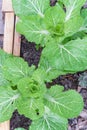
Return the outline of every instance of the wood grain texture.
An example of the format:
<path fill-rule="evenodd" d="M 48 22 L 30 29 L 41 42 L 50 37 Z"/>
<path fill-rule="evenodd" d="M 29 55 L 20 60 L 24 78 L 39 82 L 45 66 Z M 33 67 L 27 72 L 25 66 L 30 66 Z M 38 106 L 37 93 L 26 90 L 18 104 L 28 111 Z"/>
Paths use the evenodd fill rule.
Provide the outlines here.
<path fill-rule="evenodd" d="M 12 1 L 13 0 L 3 0 L 2 5 L 2 11 L 5 12 L 13 12 Z"/>
<path fill-rule="evenodd" d="M 18 56 L 20 56 L 20 48 L 21 38 L 20 34 L 16 32 L 16 29 L 15 30 L 14 37 L 14 42 L 13 51 L 13 55 Z M 18 20 L 18 17 L 16 17 L 15 22 L 15 27 L 16 28 L 16 24 Z"/>
<path fill-rule="evenodd" d="M 0 124 L 0 130 L 10 130 L 10 121 L 6 121 L 6 122 Z"/>
<path fill-rule="evenodd" d="M 0 0 L 0 34 L 1 36 L 4 32 L 4 26 L 2 18 L 2 11 L 1 13 L 2 7 L 2 0 Z"/>
<path fill-rule="evenodd" d="M 3 47 L 4 51 L 8 52 L 6 53 L 11 53 L 12 54 L 13 47 L 13 43 L 14 35 L 13 37 L 14 33 L 14 13 L 5 13 L 5 21 L 4 34 Z"/>

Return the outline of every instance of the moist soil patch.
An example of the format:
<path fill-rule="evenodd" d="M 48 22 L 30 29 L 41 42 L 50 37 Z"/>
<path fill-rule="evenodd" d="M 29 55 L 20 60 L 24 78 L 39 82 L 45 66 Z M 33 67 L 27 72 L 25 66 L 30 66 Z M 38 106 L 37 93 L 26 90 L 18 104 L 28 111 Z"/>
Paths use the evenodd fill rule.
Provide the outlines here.
<path fill-rule="evenodd" d="M 69 119 L 69 126 L 68 130 L 87 130 L 87 88 L 79 87 L 78 83 L 78 79 L 81 73 L 84 73 L 82 72 L 78 72 L 80 73 L 73 74 L 69 74 L 62 76 L 59 77 L 53 80 L 52 83 L 47 83 L 47 85 L 48 89 L 51 85 L 59 84 L 64 86 L 65 90 L 72 89 L 76 90 L 77 91 L 82 95 L 84 102 L 84 109 L 80 115 L 76 118 L 72 119 Z M 41 53 L 43 48 L 36 49 L 35 44 L 33 43 L 28 42 L 22 35 L 21 51 L 21 57 L 22 57 L 27 61 L 30 66 L 32 65 L 36 65 L 34 66 L 38 67 L 38 64 L 40 59 Z M 18 127 L 22 127 L 26 129 L 27 130 L 29 129 L 27 128 L 31 125 L 32 121 L 31 120 L 27 118 L 22 115 L 21 115 L 16 111 L 15 111 L 12 116 L 10 126 L 10 130 L 13 130 Z"/>

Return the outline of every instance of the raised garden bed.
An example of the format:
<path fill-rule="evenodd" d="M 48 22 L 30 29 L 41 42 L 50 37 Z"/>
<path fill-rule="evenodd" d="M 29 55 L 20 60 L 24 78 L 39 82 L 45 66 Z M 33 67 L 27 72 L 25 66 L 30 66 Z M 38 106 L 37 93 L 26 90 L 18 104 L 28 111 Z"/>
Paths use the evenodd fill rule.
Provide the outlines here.
<path fill-rule="evenodd" d="M 21 39 L 19 34 L 15 32 L 15 24 L 17 20 L 17 17 L 15 17 L 12 7 L 11 0 L 6 1 L 8 2 L 7 4 L 5 0 L 3 0 L 3 11 L 5 18 L 5 25 L 4 36 L 4 40 L 3 49 L 7 52 L 17 56 L 20 56 L 20 43 Z M 47 87 L 51 87 L 49 86 L 56 84 L 60 84 L 64 86 L 66 90 L 67 89 L 74 89 L 81 93 L 83 96 L 85 104 L 83 113 L 87 114 L 87 98 L 86 94 L 87 90 L 86 88 L 81 89 L 78 85 L 78 79 L 80 75 L 80 73 L 76 73 L 78 74 L 71 75 L 61 76 L 53 81 L 52 83 L 47 83 Z M 41 55 L 42 48 L 41 48 L 37 51 L 33 42 L 33 44 L 29 44 L 23 36 L 22 37 L 21 53 L 21 57 L 22 57 L 31 65 L 33 64 L 37 66 L 40 58 L 40 53 Z M 23 127 L 27 129 L 25 130 L 28 130 L 28 126 L 30 125 L 31 121 L 29 119 L 19 115 L 18 113 L 17 115 L 17 110 L 13 115 L 12 119 L 11 120 L 11 130 L 15 130 L 13 129 L 17 127 Z M 86 125 L 83 126 L 83 123 L 81 126 L 81 121 L 85 123 L 87 121 L 85 117 L 81 117 L 83 116 L 81 115 L 77 118 L 73 119 L 69 121 L 69 130 L 80 130 L 87 129 Z M 2 123 L 0 126 L 1 127 L 0 130 L 8 130 L 10 129 L 9 120 L 8 122 Z M 15 123 L 15 120 L 17 120 L 19 121 Z M 25 124 L 24 122 L 25 120 Z"/>

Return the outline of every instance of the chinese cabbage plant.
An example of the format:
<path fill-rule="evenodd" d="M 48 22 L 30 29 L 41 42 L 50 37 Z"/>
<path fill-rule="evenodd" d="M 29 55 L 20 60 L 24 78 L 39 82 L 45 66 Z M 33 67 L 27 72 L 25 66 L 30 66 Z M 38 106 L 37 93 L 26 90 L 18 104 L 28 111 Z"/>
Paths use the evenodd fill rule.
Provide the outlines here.
<path fill-rule="evenodd" d="M 64 74 L 70 73 L 74 73 L 78 71 L 82 71 L 87 69 L 87 10 L 82 8 L 86 1 L 87 0 L 58 0 L 55 6 L 51 7 L 49 0 L 12 0 L 14 10 L 16 14 L 20 19 L 17 25 L 17 31 L 25 36 L 29 41 L 34 42 L 39 46 L 43 46 L 43 49 L 39 63 L 37 68 L 34 66 L 29 66 L 23 59 L 7 54 L 1 50 L 0 51 L 0 92 L 0 122 L 6 121 L 11 118 L 13 112 L 17 109 L 19 113 L 24 115 L 29 118 L 33 121 L 29 129 L 30 130 L 67 130 L 68 125 L 68 121 L 67 119 L 75 117 L 79 115 L 83 108 L 83 100 L 81 96 L 76 91 L 72 90 L 64 91 L 64 87 L 57 84 L 53 86 L 48 90 L 46 86 L 46 82 L 50 82 L 57 77 Z"/>
<path fill-rule="evenodd" d="M 81 96 L 77 92 L 73 90 L 65 91 L 64 90 L 63 86 L 55 85 L 48 89 L 47 90 L 45 82 L 46 80 L 47 74 L 44 69 L 42 69 L 38 67 L 37 69 L 33 66 L 29 67 L 27 63 L 23 59 L 19 57 L 15 57 L 0 50 L 0 77 L 1 75 L 0 84 L 0 122 L 2 122 L 10 119 L 12 115 L 13 112 L 17 109 L 19 113 L 24 115 L 27 117 L 32 119 L 33 121 L 32 125 L 30 126 L 30 130 L 39 130 L 37 129 L 44 130 L 55 130 L 59 129 L 63 130 L 67 130 L 68 123 L 67 119 L 75 117 L 80 113 L 83 108 L 83 100 Z"/>

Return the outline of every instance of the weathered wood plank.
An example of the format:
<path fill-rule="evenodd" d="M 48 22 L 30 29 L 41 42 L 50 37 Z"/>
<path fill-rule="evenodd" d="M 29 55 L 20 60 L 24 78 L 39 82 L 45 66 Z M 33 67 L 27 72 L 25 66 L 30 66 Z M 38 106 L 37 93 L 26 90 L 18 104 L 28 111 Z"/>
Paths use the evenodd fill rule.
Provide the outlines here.
<path fill-rule="evenodd" d="M 5 13 L 5 21 L 4 34 L 3 47 L 4 51 L 9 52 L 7 53 L 12 53 L 13 47 L 13 42 L 14 28 L 14 13 Z"/>
<path fill-rule="evenodd" d="M 13 12 L 12 4 L 12 0 L 3 0 L 2 5 L 2 11 L 5 12 Z"/>
<path fill-rule="evenodd" d="M 1 13 L 2 7 L 2 0 L 0 0 L 0 35 L 4 33 L 4 26 L 2 18 L 2 11 Z"/>
<path fill-rule="evenodd" d="M 10 130 L 10 122 L 8 121 L 5 122 L 0 124 L 0 130 Z"/>
<path fill-rule="evenodd" d="M 14 40 L 13 55 L 18 56 L 20 56 L 20 48 L 21 38 L 20 34 L 16 32 L 16 29 L 15 29 Z M 15 22 L 15 27 L 16 28 L 16 24 L 18 20 L 18 17 L 16 17 Z"/>

